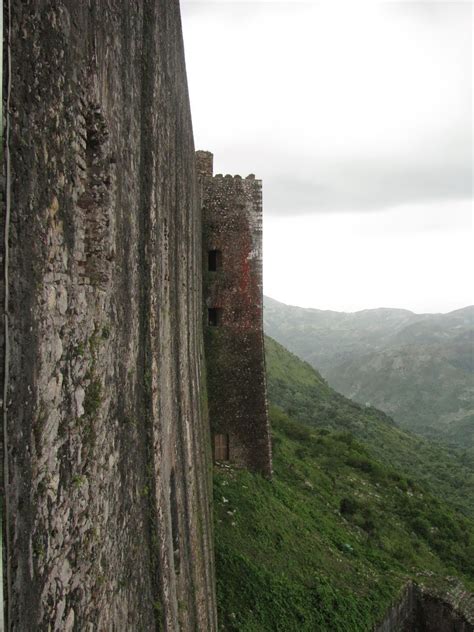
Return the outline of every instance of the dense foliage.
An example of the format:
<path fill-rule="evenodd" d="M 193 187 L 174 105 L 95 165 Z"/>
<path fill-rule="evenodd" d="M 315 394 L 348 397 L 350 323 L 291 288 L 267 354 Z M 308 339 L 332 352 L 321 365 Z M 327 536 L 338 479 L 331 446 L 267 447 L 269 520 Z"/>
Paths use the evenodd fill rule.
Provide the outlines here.
<path fill-rule="evenodd" d="M 314 427 L 327 428 L 350 432 L 365 444 L 372 456 L 397 469 L 408 477 L 421 481 L 436 495 L 455 506 L 459 510 L 474 517 L 474 453 L 455 449 L 410 433 L 401 429 L 384 413 L 372 407 L 363 406 L 346 398 L 330 388 L 317 371 L 273 340 L 266 337 L 266 350 L 267 376 L 270 401 L 279 406 L 292 418 Z"/>
<path fill-rule="evenodd" d="M 458 575 L 470 589 L 474 586 L 474 522 L 429 491 L 424 483 L 376 455 L 377 449 L 356 437 L 356 430 L 365 432 L 370 424 L 380 425 L 391 438 L 390 432 L 401 433 L 390 420 L 374 410 L 365 411 L 333 393 L 312 369 L 269 340 L 267 347 L 271 398 L 275 400 L 275 379 L 289 409 L 301 417 L 311 400 L 321 422 L 316 426 L 293 419 L 279 407 L 271 407 L 274 459 L 274 476 L 271 482 L 258 475 L 223 464 L 216 466 L 214 497 L 216 528 L 217 589 L 220 624 L 223 630 L 249 632 L 286 631 L 367 631 L 380 620 L 409 578 L 425 583 L 439 583 L 447 575 Z M 322 424 L 320 411 L 325 401 L 326 421 Z"/>
<path fill-rule="evenodd" d="M 216 513 L 216 548 L 219 614 L 223 629 L 251 632 L 336 630 L 367 631 L 380 619 L 409 577 L 419 581 L 457 574 L 467 583 L 474 582 L 474 523 L 431 496 L 422 487 L 372 458 L 366 449 L 349 434 L 321 429 L 312 430 L 290 419 L 274 407 L 271 416 L 274 441 L 274 480 L 269 481 L 245 471 L 223 466 L 216 468 L 214 497 Z"/>

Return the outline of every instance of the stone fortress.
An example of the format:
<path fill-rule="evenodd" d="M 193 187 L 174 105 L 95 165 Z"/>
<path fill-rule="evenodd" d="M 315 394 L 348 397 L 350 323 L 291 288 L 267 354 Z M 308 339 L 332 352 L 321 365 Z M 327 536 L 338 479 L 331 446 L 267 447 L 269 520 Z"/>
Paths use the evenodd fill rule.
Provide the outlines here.
<path fill-rule="evenodd" d="M 212 514 L 212 460 L 228 461 L 271 477 L 272 461 L 266 397 L 262 323 L 261 182 L 253 177 L 213 176 L 212 155 L 206 151 L 195 155 L 178 0 L 88 0 L 26 0 L 4 3 L 3 74 L 4 172 L 2 243 L 2 392 L 1 471 L 3 583 L 6 632 L 217 631 Z M 388 630 L 408 605 L 389 612 Z"/>
<path fill-rule="evenodd" d="M 54 632 L 132 630 L 217 630 L 213 549 L 211 474 L 213 457 L 271 476 L 271 455 L 266 396 L 262 322 L 261 183 L 253 178 L 212 177 L 212 155 L 194 150 L 178 0 L 123 1 L 28 0 L 5 4 L 4 64 L 5 184 L 4 191 L 2 312 L 6 314 L 2 331 L 3 430 L 1 434 L 3 582 L 7 631 L 50 630 Z"/>
<path fill-rule="evenodd" d="M 3 559 L 6 630 L 20 632 L 195 630 L 216 630 L 211 481 L 211 445 L 204 384 L 202 313 L 201 214 L 178 0 L 90 0 L 27 0 L 5 4 L 3 95 L 5 158 L 5 185 L 2 230 L 4 280 L 2 295 L 3 407 L 1 442 Z"/>

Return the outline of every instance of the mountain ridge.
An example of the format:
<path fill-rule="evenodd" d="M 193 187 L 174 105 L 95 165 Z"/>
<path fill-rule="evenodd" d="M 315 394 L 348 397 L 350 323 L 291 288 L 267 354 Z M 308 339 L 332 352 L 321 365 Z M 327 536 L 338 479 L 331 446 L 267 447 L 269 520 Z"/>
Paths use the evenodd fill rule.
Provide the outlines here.
<path fill-rule="evenodd" d="M 266 333 L 321 372 L 329 384 L 344 395 L 364 405 L 369 404 L 383 410 L 390 415 L 404 428 L 463 447 L 474 447 L 474 306 L 470 305 L 444 314 L 416 314 L 407 310 L 387 308 L 369 309 L 351 313 L 302 308 L 290 306 L 265 297 L 264 325 Z"/>
<path fill-rule="evenodd" d="M 395 312 L 411 314 L 418 317 L 441 316 L 446 316 L 460 312 L 468 312 L 474 314 L 474 304 L 466 306 L 445 312 L 416 312 L 407 308 L 389 307 L 382 306 L 374 308 L 366 308 L 359 310 L 349 311 L 317 308 L 313 307 L 304 307 L 280 301 L 269 296 L 265 296 L 264 298 L 266 302 L 278 304 L 287 308 L 291 308 L 308 311 L 322 313 L 329 313 L 345 315 L 352 315 L 369 312 Z"/>

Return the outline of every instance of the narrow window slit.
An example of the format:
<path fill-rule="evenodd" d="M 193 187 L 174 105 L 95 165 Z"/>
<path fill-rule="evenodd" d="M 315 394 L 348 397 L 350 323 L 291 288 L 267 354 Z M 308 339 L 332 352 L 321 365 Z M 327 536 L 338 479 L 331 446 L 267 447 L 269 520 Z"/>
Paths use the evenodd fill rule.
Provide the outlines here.
<path fill-rule="evenodd" d="M 222 251 L 218 250 L 208 250 L 208 271 L 218 271 L 222 266 Z"/>

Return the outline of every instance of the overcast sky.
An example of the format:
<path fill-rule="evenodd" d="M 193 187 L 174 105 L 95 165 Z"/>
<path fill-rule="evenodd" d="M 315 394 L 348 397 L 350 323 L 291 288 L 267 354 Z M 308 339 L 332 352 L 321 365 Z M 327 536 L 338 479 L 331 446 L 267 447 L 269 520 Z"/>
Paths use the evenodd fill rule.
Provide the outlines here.
<path fill-rule="evenodd" d="M 215 173 L 254 174 L 263 180 L 264 206 L 264 290 L 267 295 L 292 305 L 349 311 L 383 306 L 408 308 L 418 312 L 448 311 L 473 303 L 472 108 L 472 6 L 470 2 L 305 2 L 203 2 L 184 0 L 181 4 L 196 148 L 211 150 L 215 157 Z"/>

